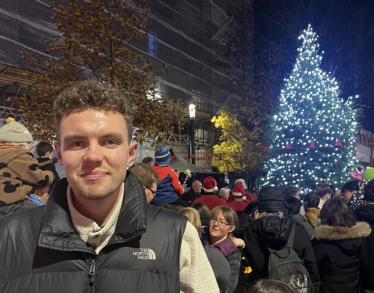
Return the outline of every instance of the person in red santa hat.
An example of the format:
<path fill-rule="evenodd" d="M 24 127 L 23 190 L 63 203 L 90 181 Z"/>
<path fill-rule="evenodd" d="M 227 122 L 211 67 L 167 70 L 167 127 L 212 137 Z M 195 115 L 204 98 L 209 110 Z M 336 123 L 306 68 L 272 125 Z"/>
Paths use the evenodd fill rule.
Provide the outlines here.
<path fill-rule="evenodd" d="M 202 203 L 206 205 L 210 211 L 217 206 L 227 206 L 227 202 L 223 199 L 218 197 L 216 193 L 218 189 L 216 180 L 213 177 L 209 176 L 203 180 L 203 185 L 202 196 L 194 201 L 194 203 Z"/>
<path fill-rule="evenodd" d="M 244 201 L 246 200 L 245 191 L 242 185 L 238 184 L 239 185 L 234 186 L 232 193 L 233 197 L 234 200 L 227 205 L 235 211 L 238 212 L 238 211 L 243 212 L 245 208 L 246 208 L 248 204 Z"/>
<path fill-rule="evenodd" d="M 252 194 L 246 191 L 247 190 L 247 186 L 244 179 L 240 178 L 235 180 L 235 186 L 233 187 L 240 185 L 242 186 L 245 192 L 245 195 L 243 195 L 247 198 L 243 201 L 247 204 L 248 204 L 253 201 L 254 201 L 254 198 Z M 234 199 L 234 197 L 232 193 L 229 197 L 230 198 L 226 201 L 229 203 L 233 201 Z"/>

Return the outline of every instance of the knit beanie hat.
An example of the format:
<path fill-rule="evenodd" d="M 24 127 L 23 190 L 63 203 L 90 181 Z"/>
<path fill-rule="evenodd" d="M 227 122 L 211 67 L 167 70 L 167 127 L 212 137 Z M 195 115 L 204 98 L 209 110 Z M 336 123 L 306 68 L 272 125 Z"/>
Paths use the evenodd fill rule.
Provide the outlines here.
<path fill-rule="evenodd" d="M 203 180 L 203 188 L 205 192 L 214 192 L 218 190 L 217 183 L 215 179 L 213 177 L 209 176 Z"/>
<path fill-rule="evenodd" d="M 155 147 L 155 162 L 157 166 L 165 166 L 169 164 L 171 156 L 171 154 L 169 150 L 161 144 L 157 144 Z"/>
<path fill-rule="evenodd" d="M 284 197 L 282 193 L 282 189 L 277 187 L 264 187 L 260 192 L 258 197 L 259 203 L 259 211 L 260 213 L 265 212 L 270 213 L 283 212 L 284 215 L 288 215 L 287 214 L 286 202 L 284 201 Z"/>
<path fill-rule="evenodd" d="M 33 140 L 32 136 L 25 126 L 24 126 L 20 123 L 16 122 L 13 118 L 8 118 L 7 120 L 7 124 L 0 128 L 0 142 L 5 143 L 3 142 L 10 143 L 28 143 L 32 141 Z"/>
<path fill-rule="evenodd" d="M 233 191 L 232 193 L 234 197 L 242 197 L 242 200 L 245 200 L 246 199 L 244 187 L 240 184 L 234 186 Z"/>

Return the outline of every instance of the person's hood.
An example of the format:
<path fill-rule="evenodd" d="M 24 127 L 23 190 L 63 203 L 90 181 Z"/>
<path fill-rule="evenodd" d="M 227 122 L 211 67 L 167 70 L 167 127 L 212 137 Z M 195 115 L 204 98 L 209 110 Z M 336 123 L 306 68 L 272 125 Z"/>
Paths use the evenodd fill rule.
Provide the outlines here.
<path fill-rule="evenodd" d="M 365 222 L 357 222 L 354 226 L 350 227 L 338 227 L 325 225 L 321 225 L 315 228 L 315 236 L 317 240 L 323 239 L 326 240 L 333 240 L 331 241 L 338 240 L 351 239 L 369 236 L 371 232 L 371 228 L 369 224 Z"/>
<path fill-rule="evenodd" d="M 357 217 L 360 221 L 364 221 L 370 223 L 368 224 L 374 225 L 374 205 L 363 205 L 359 207 L 355 210 L 355 212 Z"/>
<path fill-rule="evenodd" d="M 258 235 L 263 238 L 267 246 L 273 249 L 279 249 L 285 246 L 290 235 L 293 224 L 295 224 L 295 220 L 291 217 L 284 217 L 282 218 L 278 216 L 274 215 L 271 215 L 260 218 L 253 223 L 253 229 L 256 233 Z"/>
<path fill-rule="evenodd" d="M 349 227 L 336 227 L 324 225 L 319 226 L 315 228 L 315 238 L 318 240 L 332 241 L 336 242 L 336 246 L 347 255 L 352 256 L 357 254 L 359 249 L 361 249 L 361 242 L 358 238 L 370 236 L 371 229 L 368 223 L 364 222 L 357 222 L 355 226 Z"/>
<path fill-rule="evenodd" d="M 365 222 L 357 222 L 355 226 L 349 227 L 338 227 L 323 225 L 319 226 L 315 228 L 315 238 L 318 240 L 336 241 L 336 244 L 344 254 L 351 256 L 356 255 L 361 248 L 361 241 L 357 238 L 365 237 L 369 236 L 371 232 L 371 228 L 369 224 Z"/>
<path fill-rule="evenodd" d="M 4 149 L 0 150 L 1 163 L 7 164 L 11 161 L 12 161 L 18 157 L 28 153 L 32 156 L 30 152 L 25 149 L 17 147 L 18 148 L 8 149 Z"/>

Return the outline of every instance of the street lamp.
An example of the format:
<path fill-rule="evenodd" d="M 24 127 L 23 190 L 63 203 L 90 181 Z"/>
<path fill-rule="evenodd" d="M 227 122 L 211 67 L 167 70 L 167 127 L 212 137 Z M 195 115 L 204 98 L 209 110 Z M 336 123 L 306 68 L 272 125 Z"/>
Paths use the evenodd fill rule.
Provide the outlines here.
<path fill-rule="evenodd" d="M 194 133 L 195 127 L 194 123 L 195 119 L 195 106 L 194 104 L 190 104 L 189 107 L 189 113 L 191 125 L 190 138 L 190 156 L 193 155 L 195 155 L 195 148 Z M 193 157 L 190 161 L 191 164 L 195 164 L 195 157 Z"/>

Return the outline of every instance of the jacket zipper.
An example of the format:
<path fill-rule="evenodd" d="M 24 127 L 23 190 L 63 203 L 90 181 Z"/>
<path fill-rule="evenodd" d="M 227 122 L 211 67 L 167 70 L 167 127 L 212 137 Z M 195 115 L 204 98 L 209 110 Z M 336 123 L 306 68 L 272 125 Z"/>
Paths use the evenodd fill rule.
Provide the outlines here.
<path fill-rule="evenodd" d="M 96 260 L 93 258 L 91 261 L 91 262 L 88 274 L 89 280 L 89 285 L 91 288 L 91 292 L 93 289 L 94 284 L 95 280 L 96 266 Z"/>

